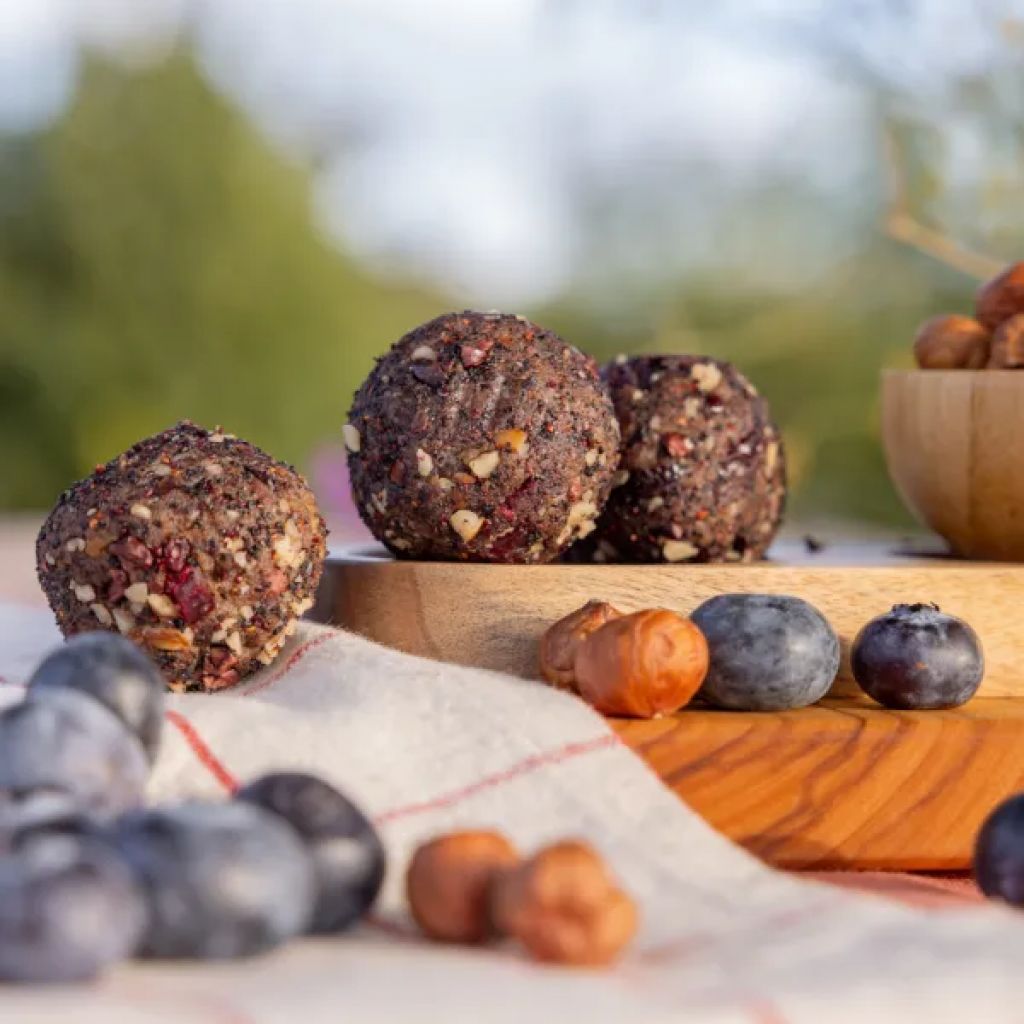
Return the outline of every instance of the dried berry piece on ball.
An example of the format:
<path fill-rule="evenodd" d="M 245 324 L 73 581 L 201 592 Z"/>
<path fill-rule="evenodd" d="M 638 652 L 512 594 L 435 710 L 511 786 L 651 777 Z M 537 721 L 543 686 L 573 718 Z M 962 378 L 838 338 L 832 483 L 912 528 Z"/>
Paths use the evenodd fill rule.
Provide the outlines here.
<path fill-rule="evenodd" d="M 262 777 L 240 789 L 235 798 L 260 806 L 284 819 L 303 839 L 312 858 L 316 882 L 316 901 L 310 932 L 322 934 L 344 931 L 366 914 L 378 895 L 384 877 L 386 860 L 383 844 L 369 819 L 345 796 L 324 780 L 301 773 L 277 773 Z"/>
<path fill-rule="evenodd" d="M 631 899 L 614 881 L 602 859 L 588 844 L 576 841 L 565 841 L 548 846 L 517 867 L 506 872 L 495 882 L 491 899 L 493 918 L 499 931 L 519 942 L 530 956 L 541 961 L 570 965 L 601 966 L 613 961 L 633 937 L 637 927 L 637 911 Z"/>
<path fill-rule="evenodd" d="M 117 822 L 113 838 L 117 849 L 132 869 L 146 897 L 149 912 L 139 954 L 152 958 L 228 959 L 254 955 L 274 947 L 306 930 L 312 918 L 315 891 L 312 859 L 294 830 L 274 815 L 250 804 L 235 801 L 223 804 L 190 804 L 130 813 Z"/>
<path fill-rule="evenodd" d="M 982 369 L 989 360 L 990 338 L 988 330 L 976 321 L 966 316 L 952 314 L 933 317 L 925 322 L 918 331 L 914 343 L 914 353 L 918 366 L 923 369 Z"/>
<path fill-rule="evenodd" d="M 978 636 L 965 621 L 943 612 L 934 604 L 901 604 L 893 607 L 891 611 L 872 620 L 857 635 L 852 649 L 851 664 L 856 681 L 867 694 L 884 706 L 897 709 L 935 709 L 955 707 L 967 702 L 976 693 L 984 674 L 984 657 Z"/>
<path fill-rule="evenodd" d="M 710 599 L 693 612 L 693 620 L 706 637 L 710 651 L 710 667 L 700 695 L 719 707 L 741 710 L 774 711 L 808 706 L 823 697 L 836 677 L 840 661 L 840 645 L 835 631 L 817 609 L 799 598 L 781 595 L 727 594 Z"/>
<path fill-rule="evenodd" d="M 546 630 L 541 639 L 539 653 L 540 672 L 546 681 L 559 688 L 576 689 L 574 662 L 578 648 L 584 639 L 594 631 L 613 619 L 623 614 L 607 602 L 592 600 L 582 607 L 559 620 Z"/>
<path fill-rule="evenodd" d="M 164 682 L 154 663 L 131 642 L 115 634 L 97 632 L 77 636 L 52 652 L 39 665 L 28 682 L 30 694 L 52 689 L 73 689 L 96 699 L 115 715 L 138 738 L 151 761 L 155 759 L 163 722 L 164 700 Z"/>
<path fill-rule="evenodd" d="M 578 691 L 585 700 L 604 714 L 648 718 L 678 711 L 698 691 L 708 669 L 708 646 L 699 628 L 688 619 L 665 609 L 652 609 L 614 618 L 584 638 L 577 648 L 574 664 L 574 672 Z"/>
<path fill-rule="evenodd" d="M 406 892 L 411 914 L 423 932 L 432 939 L 449 942 L 481 943 L 494 935 L 489 906 L 491 886 L 502 871 L 516 864 L 521 858 L 512 843 L 500 833 L 487 831 L 463 831 L 441 836 L 420 846 L 411 858 L 406 877 Z"/>
<path fill-rule="evenodd" d="M 172 690 L 216 690 L 228 687 L 276 658 L 302 614 L 312 606 L 326 550 L 326 531 L 309 487 L 293 468 L 277 461 L 253 445 L 218 430 L 209 431 L 186 421 L 140 442 L 63 493 L 41 529 L 36 547 L 38 577 L 64 636 L 103 629 L 124 635 L 151 655 Z"/>
<path fill-rule="evenodd" d="M 987 897 L 1003 901 L 1018 907 L 1024 906 L 1024 794 L 1018 794 L 1001 803 L 987 818 L 977 836 L 974 854 L 974 873 L 978 886 Z"/>
<path fill-rule="evenodd" d="M 976 294 L 975 307 L 977 320 L 989 330 L 993 330 L 1006 320 L 1018 313 L 1024 313 L 1024 262 L 1019 262 L 1011 265 L 999 274 L 981 286 Z"/>

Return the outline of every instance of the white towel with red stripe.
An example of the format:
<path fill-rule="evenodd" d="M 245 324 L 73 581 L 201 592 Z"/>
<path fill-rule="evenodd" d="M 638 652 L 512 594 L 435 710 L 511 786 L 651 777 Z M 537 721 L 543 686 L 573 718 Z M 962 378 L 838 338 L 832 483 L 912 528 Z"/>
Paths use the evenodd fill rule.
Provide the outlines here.
<path fill-rule="evenodd" d="M 773 872 L 715 833 L 672 794 L 584 703 L 539 684 L 405 656 L 341 632 L 304 624 L 277 663 L 240 687 L 218 695 L 174 695 L 150 793 L 155 801 L 227 797 L 237 782 L 270 770 L 297 769 L 321 774 L 357 799 L 376 820 L 388 847 L 390 866 L 376 921 L 343 938 L 300 941 L 261 960 L 221 965 L 126 965 L 86 991 L 0 989 L 0 1020 L 109 1024 L 174 1021 L 220 1024 L 428 1022 L 710 1022 L 760 1024 L 883 1021 L 1018 1021 L 1024 1005 L 1024 917 L 995 907 L 934 912 L 906 908 Z M 444 948 L 415 939 L 401 900 L 403 868 L 416 842 L 461 827 L 500 827 L 526 851 L 554 838 L 583 835 L 602 851 L 642 908 L 642 930 L 627 957 L 611 971 L 585 971 L 534 965 L 509 949 Z M 0 605 L 0 696 L 12 701 L 41 655 L 60 639 L 47 612 Z"/>

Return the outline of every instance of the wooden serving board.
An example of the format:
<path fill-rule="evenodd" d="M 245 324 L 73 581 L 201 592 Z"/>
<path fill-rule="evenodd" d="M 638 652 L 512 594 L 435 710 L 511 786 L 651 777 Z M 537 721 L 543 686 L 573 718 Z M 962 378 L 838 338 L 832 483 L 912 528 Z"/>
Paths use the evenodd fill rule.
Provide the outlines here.
<path fill-rule="evenodd" d="M 829 618 L 843 642 L 843 668 L 829 698 L 812 708 L 782 713 L 725 712 L 693 706 L 659 721 L 613 721 L 613 727 L 654 769 L 667 784 L 717 828 L 771 862 L 786 867 L 846 867 L 950 870 L 969 867 L 976 828 L 996 803 L 1024 786 L 1024 627 L 1018 612 L 1024 605 L 1024 565 L 969 563 L 866 546 L 839 546 L 813 556 L 795 545 L 773 549 L 774 559 L 757 565 L 510 566 L 392 561 L 380 550 L 346 550 L 330 559 L 314 616 L 412 654 L 536 678 L 537 639 L 548 624 L 592 598 L 606 599 L 626 611 L 659 605 L 687 613 L 712 595 L 729 592 L 791 593 L 812 602 Z M 882 709 L 861 695 L 849 673 L 848 648 L 859 627 L 896 602 L 933 601 L 972 624 L 983 641 L 988 669 L 977 699 L 955 711 L 895 712 Z"/>

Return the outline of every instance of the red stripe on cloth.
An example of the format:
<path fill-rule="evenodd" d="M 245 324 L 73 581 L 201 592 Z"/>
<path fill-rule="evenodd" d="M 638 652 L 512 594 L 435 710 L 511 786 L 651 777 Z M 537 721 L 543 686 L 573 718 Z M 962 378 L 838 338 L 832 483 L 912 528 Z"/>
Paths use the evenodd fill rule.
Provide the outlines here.
<path fill-rule="evenodd" d="M 374 820 L 377 825 L 385 825 L 402 818 L 422 813 L 449 808 L 480 792 L 497 787 L 546 766 L 557 764 L 600 750 L 620 745 L 617 737 L 611 733 L 586 741 L 571 743 L 555 750 L 531 756 L 497 773 L 481 778 L 475 782 L 428 800 L 398 807 L 376 816 Z"/>
<path fill-rule="evenodd" d="M 239 783 L 208 746 L 191 723 L 177 711 L 166 711 L 165 716 L 179 731 L 199 761 L 229 794 L 233 794 L 239 787 Z"/>
<path fill-rule="evenodd" d="M 278 681 L 311 651 L 333 638 L 333 634 L 326 632 L 316 637 L 306 641 L 295 650 L 291 654 L 282 665 L 263 679 L 257 681 L 240 695 L 244 697 L 250 696 L 271 686 Z"/>

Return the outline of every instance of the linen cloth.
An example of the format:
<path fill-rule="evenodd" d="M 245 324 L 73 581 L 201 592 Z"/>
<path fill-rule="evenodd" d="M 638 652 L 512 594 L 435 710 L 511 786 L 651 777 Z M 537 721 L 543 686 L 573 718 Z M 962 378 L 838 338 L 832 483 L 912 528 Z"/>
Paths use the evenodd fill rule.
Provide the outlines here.
<path fill-rule="evenodd" d="M 217 1024 L 431 1022 L 607 1021 L 819 1024 L 832 1021 L 1017 1021 L 1024 1018 L 1024 916 L 992 905 L 934 912 L 914 909 L 770 870 L 714 832 L 670 792 L 585 704 L 566 694 L 512 677 L 412 658 L 339 631 L 304 623 L 276 663 L 236 689 L 217 695 L 171 695 L 164 740 L 149 788 L 153 801 L 227 797 L 238 782 L 270 770 L 293 769 L 319 773 L 355 797 L 374 818 L 388 847 L 389 873 L 374 920 L 343 938 L 303 940 L 260 959 L 221 965 L 132 964 L 117 968 L 95 986 L 70 989 L 0 989 L 0 1020 L 105 1023 L 178 1021 Z M 416 938 L 403 906 L 401 877 L 414 844 L 440 832 L 463 827 L 497 827 L 526 850 L 565 836 L 584 836 L 599 848 L 641 907 L 642 927 L 626 958 L 612 970 L 596 971 L 538 966 L 508 948 L 470 949 L 432 945 Z M 37 659 L 60 638 L 47 612 L 0 604 L 0 699 L 16 700 Z"/>

